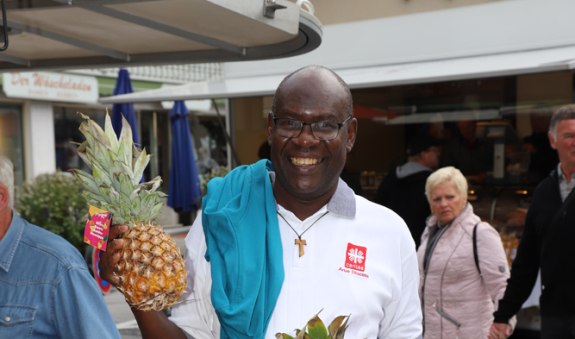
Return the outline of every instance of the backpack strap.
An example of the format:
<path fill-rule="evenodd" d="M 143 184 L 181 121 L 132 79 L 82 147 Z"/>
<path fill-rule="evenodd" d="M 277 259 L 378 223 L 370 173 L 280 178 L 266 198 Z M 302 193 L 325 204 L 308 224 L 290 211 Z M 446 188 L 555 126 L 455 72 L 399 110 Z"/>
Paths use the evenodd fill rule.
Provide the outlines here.
<path fill-rule="evenodd" d="M 482 275 L 481 272 L 481 270 L 479 264 L 479 260 L 477 248 L 477 228 L 479 223 L 478 223 L 474 225 L 472 238 L 473 242 L 473 251 L 475 264 L 480 276 Z"/>

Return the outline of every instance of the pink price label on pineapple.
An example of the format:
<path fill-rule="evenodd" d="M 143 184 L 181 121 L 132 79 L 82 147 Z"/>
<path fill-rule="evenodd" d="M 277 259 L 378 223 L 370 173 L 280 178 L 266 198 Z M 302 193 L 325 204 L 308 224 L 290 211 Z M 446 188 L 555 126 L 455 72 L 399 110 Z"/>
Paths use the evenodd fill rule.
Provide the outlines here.
<path fill-rule="evenodd" d="M 93 206 L 89 206 L 89 213 L 84 232 L 84 242 L 102 251 L 106 250 L 107 243 L 109 231 L 111 220 L 111 213 L 107 211 L 97 208 Z"/>

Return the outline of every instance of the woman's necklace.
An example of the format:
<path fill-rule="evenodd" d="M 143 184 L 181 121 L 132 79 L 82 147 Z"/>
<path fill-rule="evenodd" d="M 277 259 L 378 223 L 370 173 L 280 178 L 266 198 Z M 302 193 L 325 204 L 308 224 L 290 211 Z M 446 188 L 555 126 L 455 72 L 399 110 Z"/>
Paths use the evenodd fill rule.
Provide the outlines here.
<path fill-rule="evenodd" d="M 304 254 L 304 246 L 308 244 L 307 243 L 305 239 L 302 239 L 302 236 L 313 226 L 321 219 L 327 214 L 330 212 L 328 211 L 327 211 L 316 219 L 311 225 L 304 230 L 301 234 L 297 232 L 281 213 L 280 214 L 277 210 L 277 214 L 286 222 L 293 232 L 297 235 L 297 239 L 295 239 L 294 244 L 298 246 L 299 248 L 299 257 L 302 257 Z"/>

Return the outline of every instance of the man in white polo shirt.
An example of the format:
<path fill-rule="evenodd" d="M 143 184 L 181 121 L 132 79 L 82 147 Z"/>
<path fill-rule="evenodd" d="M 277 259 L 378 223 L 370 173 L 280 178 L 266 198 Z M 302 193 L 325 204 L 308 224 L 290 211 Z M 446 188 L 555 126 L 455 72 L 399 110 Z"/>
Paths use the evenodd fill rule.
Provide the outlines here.
<path fill-rule="evenodd" d="M 419 338 L 421 334 L 421 312 L 418 291 L 419 278 L 414 242 L 403 220 L 392 211 L 356 195 L 339 177 L 357 135 L 357 120 L 353 117 L 351 92 L 345 82 L 331 70 L 318 66 L 309 66 L 296 71 L 285 78 L 278 87 L 268 119 L 268 141 L 271 147 L 271 162 L 263 160 L 251 165 L 237 167 L 225 177 L 210 181 L 201 212 L 186 239 L 189 292 L 168 318 L 160 312 L 133 311 L 144 337 L 201 338 L 274 338 L 276 333 L 284 332 L 295 336 L 294 328 L 302 328 L 317 312 L 326 324 L 339 315 L 350 315 L 346 338 Z M 112 256 L 103 256 L 101 269 L 106 275 L 114 263 Z M 112 229 L 111 239 L 116 238 L 119 228 Z M 113 240 L 109 245 L 113 251 L 119 247 Z"/>

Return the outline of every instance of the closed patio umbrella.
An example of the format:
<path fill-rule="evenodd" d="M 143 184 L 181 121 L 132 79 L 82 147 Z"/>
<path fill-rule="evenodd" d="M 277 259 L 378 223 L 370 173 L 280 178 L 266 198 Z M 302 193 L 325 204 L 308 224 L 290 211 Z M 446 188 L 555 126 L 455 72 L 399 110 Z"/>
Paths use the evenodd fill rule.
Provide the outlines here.
<path fill-rule="evenodd" d="M 124 116 L 131 126 L 134 143 L 139 144 L 139 139 L 135 111 L 133 103 L 118 103 L 114 104 L 113 103 L 111 120 L 115 132 L 119 137 L 122 126 L 122 116 Z M 127 69 L 119 69 L 117 80 L 113 94 L 115 95 L 132 93 L 133 91 L 129 73 Z"/>
<path fill-rule="evenodd" d="M 199 200 L 201 193 L 198 172 L 195 160 L 193 144 L 187 118 L 188 114 L 188 110 L 183 101 L 175 101 L 173 107 L 169 113 L 171 121 L 172 134 L 171 147 L 171 159 L 169 183 L 168 198 L 167 204 L 175 210 L 182 213 L 195 211 L 198 206 Z"/>

